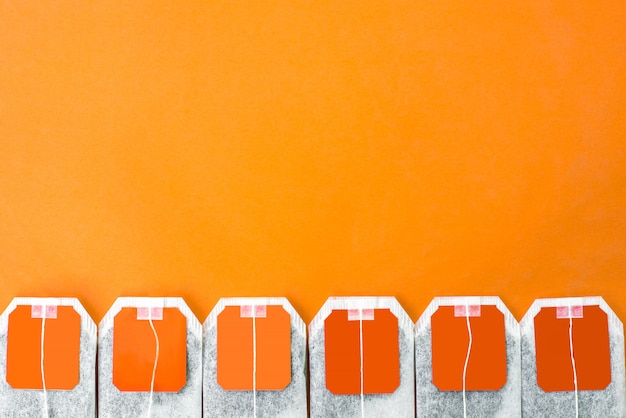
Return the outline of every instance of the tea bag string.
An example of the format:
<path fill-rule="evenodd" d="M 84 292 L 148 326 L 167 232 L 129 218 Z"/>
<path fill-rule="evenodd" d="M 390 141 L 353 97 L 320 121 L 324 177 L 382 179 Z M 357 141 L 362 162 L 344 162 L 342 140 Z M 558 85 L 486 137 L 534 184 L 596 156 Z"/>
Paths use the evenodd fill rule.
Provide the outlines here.
<path fill-rule="evenodd" d="M 360 358 L 360 396 L 361 414 L 361 418 L 365 418 L 364 403 L 364 376 L 363 345 L 363 310 L 359 308 L 359 336 Z"/>
<path fill-rule="evenodd" d="M 148 418 L 151 418 L 151 413 L 153 402 L 154 389 L 156 372 L 159 356 L 160 347 L 159 338 L 153 323 L 152 314 L 152 309 L 150 308 L 148 309 L 149 313 L 148 318 L 150 326 L 154 335 L 156 346 L 155 358 L 153 368 L 150 387 L 150 394 L 149 398 L 148 415 L 147 413 Z"/>
<path fill-rule="evenodd" d="M 43 417 L 48 418 L 49 416 L 49 412 L 47 390 L 45 378 L 44 363 L 44 347 L 45 335 L 46 313 L 46 306 L 45 303 L 42 307 L 42 320 L 41 333 L 40 356 L 40 368 L 42 384 L 43 408 Z"/>
<path fill-rule="evenodd" d="M 578 384 L 577 377 L 576 364 L 574 356 L 573 345 L 573 315 L 570 307 L 569 324 L 569 341 L 570 355 L 572 367 L 573 375 L 574 388 L 575 400 L 575 406 L 576 418 L 580 417 L 579 416 L 578 393 Z"/>
<path fill-rule="evenodd" d="M 253 417 L 256 418 L 257 414 L 257 388 L 256 390 L 257 382 L 257 348 L 256 325 L 256 306 L 252 305 L 252 323 L 253 357 Z"/>
<path fill-rule="evenodd" d="M 466 388 L 466 383 L 467 371 L 471 350 L 473 341 L 470 320 L 470 314 L 469 305 L 467 302 L 465 306 L 465 311 L 466 321 L 469 339 L 467 351 L 463 371 L 462 393 L 463 399 L 463 417 L 467 418 L 467 411 Z"/>

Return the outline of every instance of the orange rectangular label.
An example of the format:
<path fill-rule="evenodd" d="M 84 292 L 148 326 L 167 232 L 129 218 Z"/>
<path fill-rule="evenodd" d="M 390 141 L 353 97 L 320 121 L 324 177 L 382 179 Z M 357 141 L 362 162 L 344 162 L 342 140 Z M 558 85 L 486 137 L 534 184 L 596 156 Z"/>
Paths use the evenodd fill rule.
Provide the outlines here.
<path fill-rule="evenodd" d="M 500 390 L 507 381 L 506 358 L 506 342 L 504 316 L 496 306 L 490 305 L 480 306 L 479 317 L 478 310 L 470 308 L 468 312 L 463 305 L 463 316 L 459 315 L 459 310 L 453 306 L 442 306 L 431 316 L 432 336 L 432 363 L 433 383 L 438 389 L 446 391 L 459 391 L 463 389 L 463 374 L 469 343 L 469 335 L 467 325 L 467 315 L 469 319 L 472 336 L 472 342 L 465 380 L 467 390 Z"/>
<path fill-rule="evenodd" d="M 359 318 L 355 318 L 356 313 L 352 310 L 333 310 L 324 322 L 326 374 L 326 386 L 333 394 L 361 394 L 361 355 L 363 366 L 363 394 L 376 394 L 393 393 L 400 384 L 400 378 L 398 320 L 389 309 L 377 309 L 373 310 L 363 309 L 358 314 Z"/>
<path fill-rule="evenodd" d="M 149 320 L 138 318 L 150 313 L 143 312 L 139 315 L 139 308 L 122 308 L 114 318 L 113 339 L 113 383 L 120 391 L 150 391 L 156 352 L 156 340 Z M 178 392 L 186 385 L 186 318 L 178 308 L 161 308 L 162 318 L 152 322 L 158 337 L 159 347 L 159 354 L 155 377 L 154 392 Z"/>
<path fill-rule="evenodd" d="M 43 316 L 46 315 L 44 334 L 44 377 L 47 390 L 71 390 L 79 383 L 80 373 L 80 350 L 81 316 L 70 306 L 60 306 L 49 309 L 38 306 L 19 305 L 9 314 L 8 327 L 6 380 L 13 389 L 43 389 L 43 385 L 41 369 L 41 345 Z"/>
<path fill-rule="evenodd" d="M 281 306 L 226 306 L 217 319 L 217 381 L 224 390 L 283 390 L 291 381 L 291 319 L 289 313 Z M 256 382 L 254 382 L 254 371 L 256 367 Z"/>
<path fill-rule="evenodd" d="M 610 348 L 607 314 L 598 306 L 584 306 L 577 312 L 559 315 L 559 308 L 553 307 L 543 307 L 534 318 L 537 374 L 537 383 L 545 392 L 570 391 L 575 390 L 574 379 L 574 371 L 571 357 L 569 329 L 571 316 L 573 352 L 575 361 L 578 390 L 601 390 L 606 388 L 611 381 Z"/>

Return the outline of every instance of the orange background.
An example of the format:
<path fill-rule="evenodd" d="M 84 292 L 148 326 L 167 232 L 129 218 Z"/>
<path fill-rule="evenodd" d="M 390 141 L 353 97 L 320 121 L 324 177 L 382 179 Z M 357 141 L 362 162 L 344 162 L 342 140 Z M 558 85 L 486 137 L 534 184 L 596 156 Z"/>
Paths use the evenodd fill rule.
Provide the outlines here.
<path fill-rule="evenodd" d="M 519 319 L 536 297 L 600 294 L 626 320 L 626 217 L 626 3 L 622 1 L 460 1 L 453 0 L 399 1 L 68 1 L 1 0 L 0 5 L 0 307 L 5 308 L 13 296 L 67 295 L 79 297 L 97 322 L 119 295 L 181 295 L 202 321 L 221 296 L 286 295 L 308 323 L 328 295 L 395 295 L 415 320 L 434 295 L 500 295 Z"/>

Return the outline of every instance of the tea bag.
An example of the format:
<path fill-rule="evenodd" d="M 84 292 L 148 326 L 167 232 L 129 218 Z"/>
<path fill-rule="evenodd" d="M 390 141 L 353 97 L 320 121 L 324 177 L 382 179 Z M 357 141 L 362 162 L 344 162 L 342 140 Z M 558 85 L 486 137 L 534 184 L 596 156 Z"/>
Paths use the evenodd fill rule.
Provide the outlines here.
<path fill-rule="evenodd" d="M 100 418 L 139 417 L 202 417 L 202 330 L 199 322 L 182 298 L 119 297 L 99 324 L 98 369 L 98 412 Z"/>
<path fill-rule="evenodd" d="M 414 355 L 413 322 L 394 297 L 334 297 L 327 300 L 309 326 L 311 418 L 350 417 L 375 417 L 414 418 Z"/>
<path fill-rule="evenodd" d="M 290 418 L 307 417 L 306 356 L 306 327 L 300 316 L 285 298 L 222 298 L 204 322 L 204 417 L 281 417 Z"/>
<path fill-rule="evenodd" d="M 415 333 L 416 395 L 417 417 L 496 417 L 509 418 L 521 416 L 520 399 L 520 336 L 518 323 L 499 297 L 437 297 L 429 305 L 416 324 Z"/>
<path fill-rule="evenodd" d="M 521 322 L 522 348 L 522 407 L 524 416 L 559 417 L 626 417 L 625 402 L 624 338 L 623 324 L 601 297 L 583 297 L 578 298 L 536 299 Z"/>
<path fill-rule="evenodd" d="M 0 417 L 16 417 L 75 418 L 95 417 L 96 407 L 95 375 L 96 357 L 96 325 L 76 298 L 15 298 L 0 317 L 0 401 Z"/>

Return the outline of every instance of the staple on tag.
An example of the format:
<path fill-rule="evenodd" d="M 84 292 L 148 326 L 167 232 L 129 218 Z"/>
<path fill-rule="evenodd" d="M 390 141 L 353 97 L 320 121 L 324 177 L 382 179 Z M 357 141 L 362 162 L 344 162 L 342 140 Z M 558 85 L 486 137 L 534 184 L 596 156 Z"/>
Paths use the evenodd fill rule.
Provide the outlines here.
<path fill-rule="evenodd" d="M 360 320 L 361 318 L 360 310 L 358 309 L 349 309 L 348 312 L 348 319 L 349 321 L 353 321 Z"/>
<path fill-rule="evenodd" d="M 57 305 L 31 305 L 31 318 L 36 318 L 57 319 Z"/>
<path fill-rule="evenodd" d="M 251 305 L 244 305 L 240 306 L 240 317 L 244 318 L 248 318 L 253 316 L 253 306 Z"/>
<path fill-rule="evenodd" d="M 374 309 L 348 309 L 348 321 L 369 320 L 374 320 L 375 316 Z"/>
<path fill-rule="evenodd" d="M 467 316 L 472 317 L 481 317 L 481 305 L 454 305 L 454 317 L 465 317 Z"/>
<path fill-rule="evenodd" d="M 374 320 L 374 309 L 362 309 L 361 312 L 361 319 L 364 320 Z"/>
<path fill-rule="evenodd" d="M 556 316 L 560 319 L 583 318 L 583 306 L 579 305 L 572 306 L 560 306 L 556 307 Z"/>
<path fill-rule="evenodd" d="M 163 308 L 157 307 L 137 307 L 137 320 L 163 320 Z"/>
<path fill-rule="evenodd" d="M 240 305 L 240 318 L 267 318 L 267 305 Z"/>
<path fill-rule="evenodd" d="M 265 318 L 267 314 L 267 312 L 266 305 L 255 305 L 254 312 L 255 310 L 255 317 L 258 318 Z"/>

